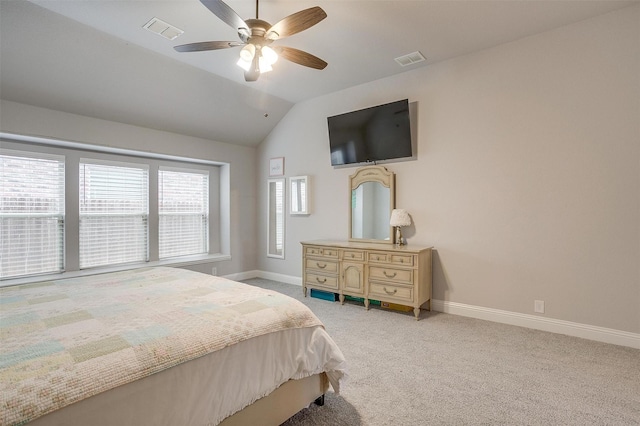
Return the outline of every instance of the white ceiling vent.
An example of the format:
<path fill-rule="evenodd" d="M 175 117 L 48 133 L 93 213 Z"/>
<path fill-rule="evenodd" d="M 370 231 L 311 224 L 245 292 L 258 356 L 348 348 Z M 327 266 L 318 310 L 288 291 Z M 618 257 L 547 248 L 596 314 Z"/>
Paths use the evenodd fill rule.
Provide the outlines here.
<path fill-rule="evenodd" d="M 424 61 L 425 57 L 418 51 L 414 52 L 406 55 L 395 58 L 395 61 L 400 65 L 404 67 L 410 65 L 420 62 Z"/>
<path fill-rule="evenodd" d="M 155 17 L 154 17 L 142 27 L 165 38 L 169 40 L 173 40 L 179 36 L 184 33 L 184 31 L 161 20 Z"/>

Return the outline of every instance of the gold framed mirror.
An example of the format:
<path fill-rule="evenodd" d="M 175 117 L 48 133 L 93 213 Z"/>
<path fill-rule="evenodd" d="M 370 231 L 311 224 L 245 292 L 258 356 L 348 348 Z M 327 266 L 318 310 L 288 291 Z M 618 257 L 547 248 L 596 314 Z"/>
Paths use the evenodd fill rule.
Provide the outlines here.
<path fill-rule="evenodd" d="M 388 243 L 393 244 L 393 229 L 389 224 L 391 213 L 395 206 L 395 174 L 380 166 L 366 166 L 359 169 L 349 177 L 349 241 Z"/>

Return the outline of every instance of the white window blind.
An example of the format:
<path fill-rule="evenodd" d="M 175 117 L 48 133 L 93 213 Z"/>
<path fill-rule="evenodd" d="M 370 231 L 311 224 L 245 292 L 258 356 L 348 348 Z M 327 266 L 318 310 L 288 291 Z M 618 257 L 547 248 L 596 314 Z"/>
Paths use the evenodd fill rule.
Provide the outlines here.
<path fill-rule="evenodd" d="M 159 259 L 182 256 L 208 253 L 209 231 L 209 172 L 187 171 L 165 168 L 160 168 L 158 175 L 159 231 Z"/>
<path fill-rule="evenodd" d="M 8 150 L 0 150 L 0 278 L 7 278 L 56 272 L 61 272 L 64 268 L 64 156 Z"/>
<path fill-rule="evenodd" d="M 284 254 L 284 235 L 285 183 L 285 179 L 270 179 L 268 182 L 268 223 L 267 238 L 268 242 L 267 251 L 267 256 L 274 257 L 283 258 Z"/>
<path fill-rule="evenodd" d="M 276 182 L 276 197 L 275 201 L 276 227 L 275 231 L 276 239 L 276 248 L 279 252 L 283 252 L 284 242 L 284 223 L 285 205 L 284 207 L 285 200 L 284 195 L 285 181 L 284 180 Z"/>
<path fill-rule="evenodd" d="M 80 207 L 79 240 L 79 261 L 80 269 L 133 262 L 148 262 L 148 217 L 149 213 L 148 202 L 148 166 L 83 159 L 81 159 L 79 169 L 79 201 Z"/>

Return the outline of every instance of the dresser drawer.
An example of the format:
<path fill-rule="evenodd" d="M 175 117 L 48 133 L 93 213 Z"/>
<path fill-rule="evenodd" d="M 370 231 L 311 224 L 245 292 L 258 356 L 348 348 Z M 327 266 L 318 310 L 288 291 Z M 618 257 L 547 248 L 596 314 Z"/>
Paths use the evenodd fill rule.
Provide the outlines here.
<path fill-rule="evenodd" d="M 319 259 L 307 258 L 305 262 L 305 267 L 306 265 L 307 270 L 311 270 L 324 272 L 331 273 L 337 273 L 338 269 L 338 262 L 329 260 Z"/>
<path fill-rule="evenodd" d="M 364 259 L 364 253 L 363 251 L 351 250 L 344 250 L 343 253 L 343 260 L 348 261 L 363 261 Z"/>
<path fill-rule="evenodd" d="M 322 257 L 333 258 L 338 258 L 338 249 L 334 248 L 319 247 L 314 246 L 310 247 L 305 247 L 305 255 L 308 256 Z"/>
<path fill-rule="evenodd" d="M 388 283 L 376 282 L 369 282 L 369 298 L 374 299 L 379 296 L 382 300 L 392 298 L 401 301 L 409 302 L 411 305 L 413 302 L 413 286 L 408 286 L 396 285 Z"/>
<path fill-rule="evenodd" d="M 388 263 L 390 257 L 388 253 L 382 252 L 367 252 L 367 260 L 370 262 Z"/>
<path fill-rule="evenodd" d="M 314 272 L 307 272 L 305 275 L 305 284 L 312 286 L 321 286 L 327 288 L 334 289 L 338 289 L 338 276 L 328 276 L 312 273 Z"/>
<path fill-rule="evenodd" d="M 415 258 L 411 255 L 407 255 L 391 254 L 390 257 L 390 263 L 392 264 L 406 266 L 413 266 L 413 258 Z"/>
<path fill-rule="evenodd" d="M 400 283 L 413 284 L 413 270 L 398 269 L 394 268 L 378 266 L 371 266 L 369 269 L 369 275 L 370 279 L 375 280 L 391 281 Z"/>

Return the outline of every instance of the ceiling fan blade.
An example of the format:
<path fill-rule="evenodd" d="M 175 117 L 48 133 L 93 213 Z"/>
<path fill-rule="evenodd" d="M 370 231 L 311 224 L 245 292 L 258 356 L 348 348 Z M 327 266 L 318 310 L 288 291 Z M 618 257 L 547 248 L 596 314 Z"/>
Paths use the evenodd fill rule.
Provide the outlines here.
<path fill-rule="evenodd" d="M 250 68 L 244 73 L 245 81 L 250 82 L 257 81 L 259 76 L 260 76 L 259 59 L 259 55 L 255 54 Z"/>
<path fill-rule="evenodd" d="M 324 69 L 328 64 L 323 60 L 309 53 L 294 48 L 281 46 L 273 47 L 279 56 L 290 61 L 301 65 L 320 70 Z"/>
<path fill-rule="evenodd" d="M 303 10 L 288 16 L 272 26 L 266 33 L 266 38 L 274 40 L 290 36 L 307 29 L 323 20 L 327 15 L 323 9 L 317 6 Z"/>
<path fill-rule="evenodd" d="M 234 47 L 241 46 L 245 43 L 230 41 L 208 41 L 206 42 L 199 42 L 180 45 L 174 47 L 175 50 L 179 52 L 192 52 L 205 51 L 216 50 Z"/>
<path fill-rule="evenodd" d="M 243 28 L 245 33 L 250 33 L 249 27 L 246 23 L 234 10 L 221 0 L 200 0 L 202 4 L 206 7 L 221 20 L 236 30 L 237 31 Z"/>

